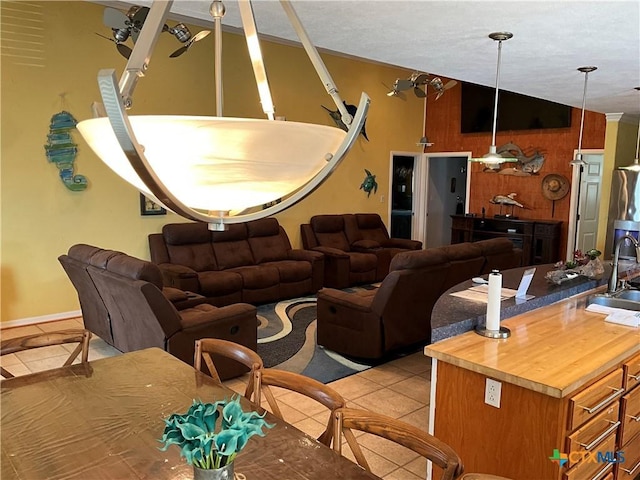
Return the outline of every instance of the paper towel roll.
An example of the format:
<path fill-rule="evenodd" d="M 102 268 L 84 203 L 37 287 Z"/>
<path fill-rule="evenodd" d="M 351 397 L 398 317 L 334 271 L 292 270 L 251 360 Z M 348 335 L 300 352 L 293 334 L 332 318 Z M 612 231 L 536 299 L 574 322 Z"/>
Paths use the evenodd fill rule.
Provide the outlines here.
<path fill-rule="evenodd" d="M 500 328 L 500 313 L 501 299 L 502 277 L 501 273 L 494 269 L 488 277 L 488 298 L 486 318 L 486 329 L 492 331 L 498 331 Z"/>

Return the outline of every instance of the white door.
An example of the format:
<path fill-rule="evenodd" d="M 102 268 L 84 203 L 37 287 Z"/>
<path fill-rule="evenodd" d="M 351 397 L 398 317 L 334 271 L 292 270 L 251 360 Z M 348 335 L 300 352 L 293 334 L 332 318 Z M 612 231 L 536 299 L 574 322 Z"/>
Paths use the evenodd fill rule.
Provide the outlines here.
<path fill-rule="evenodd" d="M 602 171 L 604 154 L 600 149 L 583 152 L 583 160 L 587 163 L 579 173 L 580 182 L 578 203 L 570 216 L 570 223 L 575 221 L 575 244 L 570 237 L 568 241 L 567 258 L 571 258 L 574 249 L 578 249 L 584 252 L 596 247 L 597 239 L 599 206 L 601 198 Z"/>

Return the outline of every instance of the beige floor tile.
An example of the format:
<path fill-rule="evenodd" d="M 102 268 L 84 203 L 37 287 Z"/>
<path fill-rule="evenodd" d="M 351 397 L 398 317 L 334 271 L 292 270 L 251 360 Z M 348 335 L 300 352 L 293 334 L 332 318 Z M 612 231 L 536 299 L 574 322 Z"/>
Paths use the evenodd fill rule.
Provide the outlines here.
<path fill-rule="evenodd" d="M 323 424 L 311 418 L 306 418 L 293 424 L 297 428 L 305 433 L 310 436 L 317 439 L 326 429 L 326 425 Z"/>
<path fill-rule="evenodd" d="M 335 390 L 347 400 L 354 400 L 362 396 L 372 392 L 380 388 L 379 384 L 361 376 L 361 372 L 360 374 L 352 375 L 330 383 L 329 386 Z"/>
<path fill-rule="evenodd" d="M 423 407 L 423 404 L 388 388 L 382 388 L 382 389 L 359 398 L 357 403 L 366 409 L 387 415 L 394 418 L 400 418 Z"/>
<path fill-rule="evenodd" d="M 401 381 L 413 375 L 405 370 L 388 364 L 384 364 L 377 367 L 358 373 L 359 376 L 384 386 L 387 386 Z"/>
<path fill-rule="evenodd" d="M 21 363 L 10 365 L 12 366 L 5 366 L 6 370 L 7 370 L 16 377 L 19 376 L 26 375 L 32 373 L 27 366 L 20 362 Z"/>
<path fill-rule="evenodd" d="M 29 370 L 33 373 L 48 370 L 60 368 L 63 366 L 69 355 L 63 355 L 61 356 L 53 356 L 41 359 L 31 360 L 33 361 L 25 361 L 24 363 Z"/>
<path fill-rule="evenodd" d="M 362 446 L 382 456 L 388 460 L 398 465 L 403 466 L 420 456 L 413 451 L 399 444 L 378 436 L 366 433 L 365 435 L 358 437 L 358 443 Z"/>
<path fill-rule="evenodd" d="M 394 384 L 388 386 L 390 389 L 403 394 L 426 405 L 429 403 L 430 393 L 430 380 L 427 379 L 418 375 L 413 376 Z"/>
<path fill-rule="evenodd" d="M 286 404 L 282 403 L 278 403 L 278 406 L 284 418 L 287 423 L 294 424 L 307 418 L 307 415 Z M 271 412 L 272 411 L 267 402 L 263 399 L 261 406 L 265 409 Z"/>
<path fill-rule="evenodd" d="M 60 330 L 73 329 L 83 328 L 83 325 L 81 319 L 69 319 L 42 323 L 37 325 L 44 331 L 48 332 Z"/>
<path fill-rule="evenodd" d="M 0 329 L 0 338 L 5 339 L 17 338 L 18 337 L 36 334 L 44 332 L 38 326 L 34 325 L 30 325 L 28 326 L 16 327 L 4 329 Z"/>
<path fill-rule="evenodd" d="M 430 407 L 426 406 L 419 409 L 404 416 L 400 417 L 400 420 L 415 426 L 428 433 L 429 413 L 429 408 Z"/>
<path fill-rule="evenodd" d="M 397 469 L 399 466 L 391 461 L 382 456 L 377 453 L 370 450 L 363 446 L 362 445 L 361 449 L 371 469 L 372 473 L 380 477 L 383 477 L 388 474 Z M 355 462 L 355 459 L 347 446 L 343 446 L 342 452 L 345 457 Z"/>
<path fill-rule="evenodd" d="M 4 367 L 22 364 L 22 363 L 17 357 L 15 354 L 8 354 L 1 357 L 0 358 L 0 364 Z"/>
<path fill-rule="evenodd" d="M 403 369 L 413 374 L 423 373 L 431 370 L 431 359 L 425 356 L 422 351 L 420 351 L 391 361 L 389 364 Z"/>
<path fill-rule="evenodd" d="M 308 416 L 310 416 L 327 411 L 327 407 L 312 398 L 302 395 L 296 392 L 290 392 L 277 398 L 278 404 L 286 404 L 304 413 Z"/>
<path fill-rule="evenodd" d="M 407 470 L 421 478 L 426 478 L 427 472 L 427 461 L 424 457 L 419 457 L 414 460 L 403 466 L 403 468 Z"/>
<path fill-rule="evenodd" d="M 46 359 L 51 357 L 66 356 L 68 357 L 68 351 L 61 345 L 53 345 L 50 346 L 35 348 L 18 352 L 15 353 L 16 357 L 25 364 L 31 362 Z"/>
<path fill-rule="evenodd" d="M 420 477 L 409 471 L 403 468 L 400 468 L 383 477 L 384 480 L 421 480 L 427 477 L 426 476 Z"/>
<path fill-rule="evenodd" d="M 91 340 L 89 348 L 89 361 L 110 357 L 123 354 L 121 352 L 98 337 Z"/>

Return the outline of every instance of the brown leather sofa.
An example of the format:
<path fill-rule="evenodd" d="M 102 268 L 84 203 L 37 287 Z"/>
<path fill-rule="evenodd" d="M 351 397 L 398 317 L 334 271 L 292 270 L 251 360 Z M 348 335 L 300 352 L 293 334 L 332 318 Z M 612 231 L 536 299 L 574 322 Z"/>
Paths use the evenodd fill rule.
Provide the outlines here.
<path fill-rule="evenodd" d="M 209 231 L 205 223 L 186 223 L 165 225 L 161 233 L 148 235 L 152 261 L 162 270 L 165 285 L 197 293 L 206 297 L 209 303 L 220 306 L 241 302 L 260 304 L 312 294 L 322 287 L 324 270 L 324 257 L 321 253 L 292 248 L 286 233 L 275 218 L 267 218 L 254 221 L 229 225 L 227 231 L 215 232 Z"/>
<path fill-rule="evenodd" d="M 324 286 L 336 288 L 346 288 L 353 285 L 376 282 L 384 279 L 389 271 L 391 260 L 395 255 L 403 251 L 422 249 L 422 243 L 414 240 L 390 238 L 386 227 L 378 214 L 366 213 L 353 214 L 319 215 L 310 218 L 310 224 L 301 224 L 301 235 L 304 249 L 322 252 L 325 256 Z"/>
<path fill-rule="evenodd" d="M 155 264 L 118 252 L 81 244 L 72 246 L 67 254 L 59 258 L 78 292 L 85 326 L 122 352 L 127 352 L 152 347 L 162 348 L 187 363 L 193 364 L 195 340 L 210 337 L 230 340 L 256 350 L 257 346 L 257 326 L 256 307 L 246 304 L 238 304 L 220 308 L 207 304 L 205 297 L 198 297 L 173 288 L 163 287 L 161 272 Z M 245 369 L 230 363 L 223 366 L 223 378 L 230 378 L 244 373 Z M 100 312 L 97 323 L 95 312 Z"/>
<path fill-rule="evenodd" d="M 352 293 L 330 288 L 324 288 L 318 292 L 317 321 L 317 344 L 341 354 L 358 358 L 377 359 L 397 350 L 430 343 L 431 337 L 430 317 L 435 301 L 451 286 L 497 267 L 504 269 L 520 266 L 522 259 L 522 250 L 514 247 L 511 241 L 505 238 L 499 238 L 473 243 L 463 243 L 437 248 L 399 253 L 392 259 L 389 273 L 378 289 L 358 291 Z M 487 257 L 483 252 L 489 252 Z"/>

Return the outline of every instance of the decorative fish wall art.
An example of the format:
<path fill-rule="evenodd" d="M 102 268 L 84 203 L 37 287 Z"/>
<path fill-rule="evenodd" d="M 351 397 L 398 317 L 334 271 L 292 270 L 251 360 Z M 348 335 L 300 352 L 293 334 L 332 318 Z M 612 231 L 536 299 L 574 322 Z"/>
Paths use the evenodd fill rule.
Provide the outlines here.
<path fill-rule="evenodd" d="M 84 175 L 74 174 L 74 163 L 77 153 L 77 145 L 74 143 L 70 132 L 76 128 L 77 121 L 68 111 L 62 111 L 53 115 L 50 122 L 50 131 L 47 137 L 47 143 L 44 147 L 48 161 L 55 164 L 59 170 L 59 176 L 63 183 L 69 190 L 76 191 L 82 191 L 86 189 L 88 184 L 87 179 Z"/>

